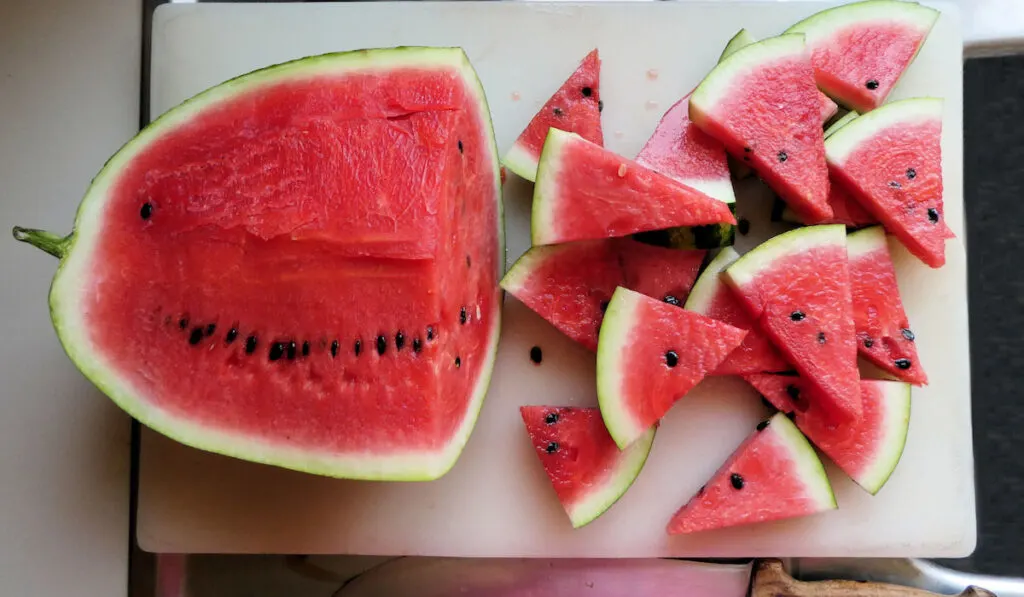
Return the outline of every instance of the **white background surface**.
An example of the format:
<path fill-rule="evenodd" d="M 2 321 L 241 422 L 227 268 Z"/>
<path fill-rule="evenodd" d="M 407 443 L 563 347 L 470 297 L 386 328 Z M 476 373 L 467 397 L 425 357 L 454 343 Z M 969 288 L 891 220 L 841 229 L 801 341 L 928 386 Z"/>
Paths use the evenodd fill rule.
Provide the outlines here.
<path fill-rule="evenodd" d="M 513 300 L 509 300 L 498 368 L 477 429 L 456 469 L 440 481 L 427 484 L 348 483 L 241 462 L 189 449 L 150 432 L 143 436 L 138 538 L 145 549 L 169 552 L 268 552 L 543 556 L 964 555 L 973 549 L 975 528 L 967 349 L 964 254 L 956 241 L 949 245 L 947 267 L 935 272 L 908 258 L 899 262 L 900 281 L 932 386 L 915 392 L 913 421 L 903 463 L 883 492 L 873 499 L 832 470 L 841 510 L 821 516 L 673 539 L 664 534 L 665 523 L 741 440 L 761 414 L 756 395 L 737 379 L 705 384 L 672 410 L 659 434 L 649 462 L 633 489 L 608 513 L 584 529 L 572 532 L 528 443 L 516 410 L 519 403 L 594 403 L 592 358 Z M 179 5 L 160 8 L 155 19 L 152 94 L 154 115 L 208 86 L 258 67 L 314 53 L 395 44 L 464 45 L 481 75 L 491 103 L 500 149 L 505 150 L 535 111 L 593 45 L 601 48 L 606 143 L 614 150 L 634 155 L 668 105 L 697 84 L 736 29 L 745 25 L 757 36 L 770 35 L 817 8 L 811 3 L 720 3 L 602 3 L 585 9 L 512 3 L 390 4 Z M 954 17 L 942 18 L 896 95 L 931 94 L 947 98 L 944 146 L 947 218 L 962 237 L 961 140 L 961 45 Z M 517 180 L 507 197 L 510 260 L 527 248 L 525 187 Z M 533 343 L 544 347 L 544 366 L 535 368 L 526 356 Z"/>
<path fill-rule="evenodd" d="M 0 336 L 4 343 L 0 375 L 0 595 L 55 595 L 114 596 L 126 594 L 129 504 L 129 419 L 78 373 L 59 346 L 48 318 L 47 291 L 58 261 L 12 239 L 8 231 L 16 224 L 69 232 L 78 202 L 92 176 L 112 152 L 138 129 L 141 2 L 130 0 L 35 0 L 31 2 L 0 2 L 0 221 L 3 225 L 0 300 Z"/>

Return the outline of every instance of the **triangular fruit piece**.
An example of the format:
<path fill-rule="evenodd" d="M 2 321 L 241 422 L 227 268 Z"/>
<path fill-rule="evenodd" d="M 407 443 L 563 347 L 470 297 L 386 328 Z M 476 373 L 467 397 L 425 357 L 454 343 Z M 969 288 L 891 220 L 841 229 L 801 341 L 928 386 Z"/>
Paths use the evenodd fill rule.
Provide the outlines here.
<path fill-rule="evenodd" d="M 606 426 L 619 447 L 624 448 L 639 438 L 662 418 L 672 405 L 695 386 L 741 343 L 746 331 L 620 287 L 615 291 L 600 330 L 597 360 L 597 388 L 600 407 Z"/>
<path fill-rule="evenodd" d="M 534 247 L 530 249 L 514 263 L 501 282 L 502 287 L 569 337 L 592 351 L 597 351 L 598 333 L 605 310 L 616 287 L 623 286 L 673 304 L 679 304 L 686 299 L 705 255 L 705 251 L 683 251 L 650 246 L 631 239 L 610 239 Z"/>
<path fill-rule="evenodd" d="M 764 333 L 759 330 L 731 289 L 723 283 L 720 275 L 723 270 L 741 257 L 732 247 L 726 247 L 710 262 L 697 280 L 685 304 L 686 309 L 749 331 L 738 348 L 732 351 L 724 361 L 712 372 L 716 375 L 738 375 L 753 373 L 786 371 L 792 369 Z"/>
<path fill-rule="evenodd" d="M 882 105 L 900 77 L 916 56 L 939 16 L 936 10 L 916 3 L 897 0 L 873 0 L 852 3 L 822 11 L 792 26 L 786 33 L 799 33 L 805 36 L 818 86 L 829 95 L 852 109 L 866 112 Z"/>
<path fill-rule="evenodd" d="M 652 446 L 656 428 L 651 428 L 629 447 L 621 451 L 606 430 L 599 409 L 591 407 L 522 406 L 520 411 L 536 453 L 553 485 L 558 498 L 575 529 L 587 524 L 609 509 L 631 486 L 643 468 Z"/>
<path fill-rule="evenodd" d="M 848 269 L 845 226 L 840 225 L 821 225 L 795 229 L 770 239 L 743 256 L 721 274 L 751 315 L 796 370 L 822 391 L 824 412 L 835 424 L 859 420 L 861 414 L 858 384 L 857 352 Z"/>
<path fill-rule="evenodd" d="M 943 181 L 940 144 L 942 128 L 943 100 L 935 98 L 917 98 L 892 102 L 857 118 L 829 137 L 825 144 L 828 162 L 832 174 L 868 212 L 874 216 L 916 256 L 934 269 L 945 263 L 945 240 L 954 236 L 944 220 Z"/>
<path fill-rule="evenodd" d="M 807 440 L 784 414 L 780 413 L 758 425 L 757 430 L 747 438 L 714 475 L 672 518 L 667 529 L 669 534 L 685 534 L 727 527 L 805 516 L 837 508 L 835 497 L 822 463 Z"/>
<path fill-rule="evenodd" d="M 784 413 L 790 414 L 804 435 L 859 485 L 871 494 L 876 494 L 888 480 L 901 459 L 907 436 L 911 408 L 910 385 L 903 382 L 879 380 L 864 380 L 860 382 L 863 417 L 859 422 L 840 428 L 833 427 L 821 414 L 813 395 L 814 390 L 797 377 L 761 374 L 745 377 L 771 404 Z"/>
<path fill-rule="evenodd" d="M 539 159 L 549 128 L 554 128 L 575 133 L 599 145 L 604 145 L 600 114 L 602 109 L 599 84 L 600 66 L 598 50 L 594 49 L 585 57 L 576 70 L 562 85 L 533 118 L 503 158 L 502 163 L 519 176 L 530 181 L 535 181 Z"/>
<path fill-rule="evenodd" d="M 883 228 L 876 226 L 849 234 L 847 243 L 853 310 L 859 353 L 878 366 L 897 378 L 915 385 L 927 384 L 927 377 L 918 357 L 915 344 L 916 338 L 911 328 L 901 300 L 894 267 Z"/>
<path fill-rule="evenodd" d="M 690 101 L 690 117 L 697 126 L 724 144 L 728 152 L 754 169 L 765 182 L 785 201 L 799 213 L 821 219 L 832 216 L 827 201 L 829 182 L 824 156 L 821 101 L 801 35 L 784 35 L 757 42 L 738 50 L 715 67 L 692 94 Z"/>
<path fill-rule="evenodd" d="M 736 224 L 729 206 L 657 172 L 603 148 L 572 133 L 550 128 L 541 158 L 533 198 L 531 228 L 533 245 L 555 244 L 579 240 L 625 236 L 637 232 L 680 226 L 726 223 Z"/>

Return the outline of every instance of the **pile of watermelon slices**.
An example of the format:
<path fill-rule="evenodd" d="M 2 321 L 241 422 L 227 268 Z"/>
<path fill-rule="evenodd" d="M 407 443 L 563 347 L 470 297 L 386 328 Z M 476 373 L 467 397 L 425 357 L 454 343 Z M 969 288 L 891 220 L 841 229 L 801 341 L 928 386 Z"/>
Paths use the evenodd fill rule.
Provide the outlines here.
<path fill-rule="evenodd" d="M 945 240 L 953 236 L 944 219 L 940 141 L 944 104 L 937 98 L 886 100 L 928 36 L 940 13 L 912 2 L 871 0 L 825 10 L 759 42 L 743 30 L 730 40 L 716 67 L 667 111 L 638 157 L 621 156 L 602 146 L 599 55 L 595 49 L 537 114 L 503 159 L 511 171 L 534 182 L 530 248 L 503 277 L 502 288 L 595 355 L 598 408 L 530 405 L 520 409 L 532 444 L 574 528 L 595 520 L 621 497 L 640 474 L 663 416 L 707 376 L 741 376 L 778 412 L 760 423 L 719 469 L 674 515 L 665 512 L 670 535 L 811 515 L 838 507 L 821 458 L 822 454 L 871 495 L 881 490 L 901 460 L 910 421 L 910 387 L 928 383 L 897 283 L 889 242 L 898 241 L 929 267 L 943 266 Z M 740 255 L 731 245 L 735 225 L 733 179 L 753 173 L 785 203 L 788 218 L 801 224 Z M 874 365 L 879 379 L 862 376 L 859 360 Z M 668 248 L 649 245 L 667 239 Z"/>

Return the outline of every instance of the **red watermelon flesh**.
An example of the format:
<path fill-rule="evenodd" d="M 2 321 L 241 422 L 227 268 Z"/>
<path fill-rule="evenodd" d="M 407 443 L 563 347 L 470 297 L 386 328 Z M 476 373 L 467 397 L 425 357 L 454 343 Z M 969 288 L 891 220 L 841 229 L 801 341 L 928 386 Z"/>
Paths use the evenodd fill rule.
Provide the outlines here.
<path fill-rule="evenodd" d="M 575 133 L 596 144 L 603 145 L 603 137 L 601 124 L 600 75 L 600 62 L 598 50 L 594 49 L 586 56 L 573 73 L 535 115 L 503 158 L 503 163 L 516 174 L 525 179 L 535 182 L 538 163 L 549 127 Z"/>
<path fill-rule="evenodd" d="M 833 179 L 831 181 L 828 201 L 833 212 L 833 216 L 823 221 L 813 221 L 804 219 L 793 211 L 789 214 L 783 214 L 783 220 L 811 224 L 842 224 L 849 227 L 857 228 L 878 223 L 876 219 L 860 205 L 840 183 Z"/>
<path fill-rule="evenodd" d="M 659 299 L 678 303 L 685 301 L 705 255 L 705 251 L 684 251 L 652 246 L 627 238 L 576 242 L 567 244 L 533 247 L 517 260 L 501 282 L 502 287 L 569 337 L 592 351 L 597 351 L 598 333 L 607 305 L 617 286 L 624 286 Z"/>
<path fill-rule="evenodd" d="M 534 188 L 531 224 L 533 246 L 600 238 L 621 237 L 638 232 L 674 227 L 736 222 L 728 205 L 631 160 L 625 158 L 571 133 L 550 128 L 538 170 L 537 182 Z"/>
<path fill-rule="evenodd" d="M 597 360 L 597 384 L 600 407 L 606 426 L 620 448 L 624 448 L 639 438 L 662 418 L 672 405 L 719 365 L 741 342 L 747 332 L 732 326 L 620 287 L 613 295 L 600 330 Z"/>
<path fill-rule="evenodd" d="M 697 88 L 690 99 L 690 117 L 697 126 L 724 144 L 730 154 L 752 168 L 788 204 L 800 213 L 816 219 L 832 217 L 828 202 L 829 181 L 824 152 L 820 96 L 814 83 L 812 67 L 804 50 L 802 35 L 784 35 L 757 42 L 740 49 L 718 64 Z"/>
<path fill-rule="evenodd" d="M 835 498 L 825 470 L 813 449 L 793 423 L 780 413 L 765 421 L 741 445 L 716 472 L 712 478 L 673 516 L 667 527 L 668 534 L 686 534 L 740 525 L 767 522 L 810 515 L 837 508 Z"/>
<path fill-rule="evenodd" d="M 723 283 L 720 275 L 723 270 L 741 257 L 732 247 L 724 247 L 708 265 L 697 280 L 685 304 L 686 309 L 729 324 L 741 329 L 749 330 L 742 342 L 714 371 L 713 375 L 740 375 L 749 373 L 786 371 L 792 369 L 765 334 L 759 329 L 729 287 Z"/>
<path fill-rule="evenodd" d="M 852 301 L 859 353 L 884 370 L 897 378 L 915 385 L 927 384 L 927 376 L 917 354 L 915 343 L 916 337 L 911 328 L 901 300 L 896 274 L 888 247 L 884 230 L 880 227 L 872 227 L 850 234 L 848 238 L 848 248 Z"/>
<path fill-rule="evenodd" d="M 826 140 L 827 157 L 833 176 L 914 255 L 933 268 L 941 267 L 945 262 L 945 240 L 954 237 L 944 218 L 941 142 L 943 101 L 935 98 L 917 98 L 892 102 L 855 119 Z"/>
<path fill-rule="evenodd" d="M 900 460 L 906 441 L 910 412 L 910 386 L 902 382 L 879 380 L 862 380 L 860 384 L 863 416 L 859 422 L 838 428 L 830 424 L 822 415 L 816 401 L 813 388 L 798 377 L 762 374 L 745 376 L 746 380 L 773 405 L 784 413 L 791 414 L 798 428 L 841 469 L 863 488 L 873 494 L 877 493 L 889 478 Z"/>
<path fill-rule="evenodd" d="M 644 436 L 624 450 L 619 449 L 605 428 L 599 409 L 592 407 L 522 406 L 520 412 L 530 437 L 534 451 L 540 460 L 561 504 L 576 529 L 598 517 L 614 504 L 628 489 L 637 477 L 646 461 L 654 439 L 655 429 L 651 428 Z"/>
<path fill-rule="evenodd" d="M 893 0 L 874 0 L 852 3 L 822 11 L 792 26 L 786 33 L 801 33 L 805 36 L 818 86 L 827 93 L 851 109 L 865 112 L 881 106 L 899 79 L 918 53 L 939 15 L 937 10 L 915 3 Z"/>
<path fill-rule="evenodd" d="M 823 412 L 835 423 L 846 423 L 859 420 L 861 413 L 858 384 L 857 352 L 847 257 L 845 228 L 841 225 L 821 225 L 799 228 L 772 238 L 745 255 L 726 269 L 723 276 L 747 310 L 795 369 L 821 391 Z"/>

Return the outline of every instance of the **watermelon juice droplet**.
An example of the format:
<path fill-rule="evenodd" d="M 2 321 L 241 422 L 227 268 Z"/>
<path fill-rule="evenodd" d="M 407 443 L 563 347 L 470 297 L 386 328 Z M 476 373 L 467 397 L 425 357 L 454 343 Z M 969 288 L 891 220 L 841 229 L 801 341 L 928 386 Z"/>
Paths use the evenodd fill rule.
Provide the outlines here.
<path fill-rule="evenodd" d="M 658 79 L 660 74 L 658 70 L 652 68 L 647 71 L 646 74 L 647 79 L 653 81 Z"/>

